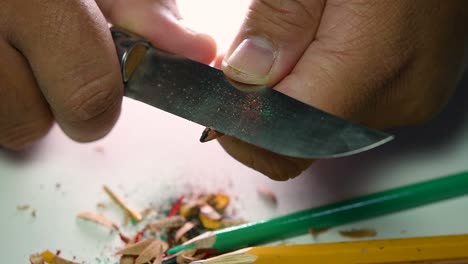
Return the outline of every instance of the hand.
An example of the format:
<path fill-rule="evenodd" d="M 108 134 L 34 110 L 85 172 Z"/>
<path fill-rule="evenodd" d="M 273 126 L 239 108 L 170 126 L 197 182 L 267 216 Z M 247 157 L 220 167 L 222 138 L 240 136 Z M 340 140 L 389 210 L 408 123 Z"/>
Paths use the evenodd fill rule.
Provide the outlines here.
<path fill-rule="evenodd" d="M 266 84 L 285 94 L 330 113 L 376 128 L 386 128 L 418 124 L 427 121 L 445 105 L 467 66 L 468 44 L 468 2 L 463 0 L 444 1 L 436 0 L 375 0 L 253 0 L 244 24 L 223 61 L 223 71 L 233 80 L 251 84 Z M 225 135 L 219 139 L 223 147 L 236 159 L 276 180 L 286 180 L 299 174 L 310 165 L 312 161 L 281 156 L 250 145 Z"/>
<path fill-rule="evenodd" d="M 84 142 L 95 140 L 107 134 L 118 118 L 123 92 L 122 81 L 115 49 L 106 18 L 113 23 L 135 32 L 147 38 L 160 48 L 206 63 L 211 62 L 216 54 L 215 42 L 205 35 L 198 34 L 184 27 L 174 1 L 166 0 L 36 0 L 25 1 L 2 0 L 0 7 L 0 146 L 15 150 L 23 149 L 46 134 L 55 120 L 69 137 L 77 141 Z"/>

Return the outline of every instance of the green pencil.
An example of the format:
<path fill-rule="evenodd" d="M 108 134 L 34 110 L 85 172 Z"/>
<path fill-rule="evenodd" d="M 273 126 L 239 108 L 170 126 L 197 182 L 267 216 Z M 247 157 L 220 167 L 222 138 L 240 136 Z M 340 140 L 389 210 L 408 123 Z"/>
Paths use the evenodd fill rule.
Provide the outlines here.
<path fill-rule="evenodd" d="M 306 210 L 268 220 L 241 225 L 205 233 L 179 246 L 168 249 L 167 254 L 174 254 L 184 249 L 203 248 L 212 248 L 217 250 L 221 253 L 282 239 L 288 238 L 307 233 L 312 228 L 318 230 L 392 213 L 455 197 L 468 194 L 468 172 L 462 172 L 445 177 L 414 184 L 368 195 L 332 204 Z"/>

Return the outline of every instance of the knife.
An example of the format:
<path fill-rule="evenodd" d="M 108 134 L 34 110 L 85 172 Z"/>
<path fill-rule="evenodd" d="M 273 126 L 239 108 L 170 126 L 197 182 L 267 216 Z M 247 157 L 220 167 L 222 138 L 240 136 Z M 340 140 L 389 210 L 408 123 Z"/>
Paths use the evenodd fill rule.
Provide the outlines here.
<path fill-rule="evenodd" d="M 120 28 L 112 27 L 111 31 L 115 44 L 121 67 L 125 90 L 125 96 L 139 101 L 188 120 L 273 152 L 292 157 L 311 159 L 331 158 L 350 155 L 371 149 L 390 141 L 394 136 L 356 124 L 325 112 L 287 96 L 268 87 L 257 87 L 253 89 L 229 80 L 221 70 L 160 50 L 153 46 L 144 38 Z"/>

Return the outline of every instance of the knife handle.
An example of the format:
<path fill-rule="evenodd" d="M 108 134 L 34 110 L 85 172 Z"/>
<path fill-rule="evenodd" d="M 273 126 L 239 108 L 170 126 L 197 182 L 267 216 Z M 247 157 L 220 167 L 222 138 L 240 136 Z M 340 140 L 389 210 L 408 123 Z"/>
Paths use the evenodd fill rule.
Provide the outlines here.
<path fill-rule="evenodd" d="M 122 78 L 125 84 L 130 78 L 132 74 L 146 53 L 147 49 L 152 45 L 142 37 L 118 27 L 111 27 L 110 29 L 115 45 L 118 57 L 121 67 Z"/>

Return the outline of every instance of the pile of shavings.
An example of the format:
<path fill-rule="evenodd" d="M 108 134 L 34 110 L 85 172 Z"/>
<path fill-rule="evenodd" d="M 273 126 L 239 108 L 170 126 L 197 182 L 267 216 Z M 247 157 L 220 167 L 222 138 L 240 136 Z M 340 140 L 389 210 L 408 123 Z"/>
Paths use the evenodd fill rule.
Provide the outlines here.
<path fill-rule="evenodd" d="M 123 211 L 133 225 L 144 225 L 135 233 L 130 235 L 123 232 L 123 228 L 102 213 L 84 212 L 77 214 L 78 218 L 107 228 L 112 232 L 118 234 L 124 245 L 116 251 L 115 255 L 120 257 L 120 264 L 144 264 L 149 263 L 158 264 L 163 263 L 184 264 L 218 255 L 216 251 L 209 249 L 185 250 L 173 256 L 164 255 L 167 249 L 181 244 L 208 231 L 215 230 L 245 223 L 245 221 L 231 217 L 234 212 L 227 210 L 232 198 L 223 193 L 205 193 L 183 196 L 170 203 L 169 208 L 158 214 L 154 208 L 149 208 L 139 212 L 128 205 L 125 200 L 105 185 L 104 191 Z M 67 260 L 49 251 L 44 252 L 30 256 L 30 264 L 79 264 L 78 262 Z M 103 204 L 99 203 L 98 208 L 106 208 Z"/>

